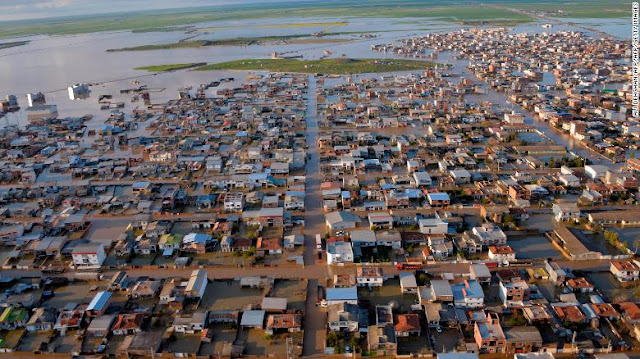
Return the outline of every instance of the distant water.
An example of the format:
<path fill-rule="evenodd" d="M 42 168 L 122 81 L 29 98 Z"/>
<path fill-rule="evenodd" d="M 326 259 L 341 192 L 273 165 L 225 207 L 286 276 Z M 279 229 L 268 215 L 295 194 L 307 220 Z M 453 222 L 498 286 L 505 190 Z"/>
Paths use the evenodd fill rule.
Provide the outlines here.
<path fill-rule="evenodd" d="M 331 50 L 332 56 L 391 58 L 395 54 L 374 52 L 370 50 L 372 44 L 393 42 L 403 38 L 422 35 L 436 31 L 448 31 L 460 28 L 457 24 L 420 19 L 360 18 L 316 18 L 304 22 L 318 22 L 347 21 L 348 25 L 328 28 L 324 26 L 313 27 L 272 27 L 274 25 L 298 22 L 298 19 L 283 19 L 237 20 L 198 24 L 203 31 L 196 39 L 216 39 L 249 36 L 308 34 L 320 31 L 341 32 L 378 31 L 373 38 L 366 38 L 356 34 L 346 34 L 339 37 L 352 39 L 352 42 L 319 44 L 284 44 L 195 48 L 132 52 L 105 52 L 108 49 L 175 42 L 195 34 L 182 32 L 167 32 L 133 33 L 126 31 L 65 36 L 32 36 L 28 45 L 0 50 L 0 96 L 7 94 L 17 94 L 21 106 L 26 108 L 26 92 L 45 92 L 48 103 L 58 105 L 60 116 L 81 116 L 88 113 L 98 115 L 89 128 L 99 127 L 107 113 L 98 111 L 97 94 L 118 94 L 120 88 L 133 87 L 129 82 L 138 76 L 141 84 L 148 84 L 152 87 L 165 90 L 152 94 L 153 103 L 174 98 L 178 87 L 190 85 L 196 86 L 224 75 L 216 72 L 196 73 L 187 71 L 149 76 L 146 72 L 132 69 L 140 66 L 194 62 L 221 62 L 246 58 L 268 58 L 272 52 L 303 56 L 307 59 L 317 59 L 323 56 L 324 50 Z M 66 86 L 80 82 L 101 84 L 92 88 L 92 98 L 82 101 L 70 101 L 66 94 Z M 624 33 L 625 26 L 621 20 L 598 20 L 586 19 L 575 23 L 592 26 L 617 36 Z M 514 32 L 526 31 L 531 32 L 571 30 L 580 30 L 571 26 L 559 25 L 549 29 L 542 29 L 540 24 L 527 24 L 514 27 Z M 24 111 L 0 119 L 0 128 L 10 124 L 24 125 L 27 121 Z M 137 105 L 125 98 L 127 113 Z"/>

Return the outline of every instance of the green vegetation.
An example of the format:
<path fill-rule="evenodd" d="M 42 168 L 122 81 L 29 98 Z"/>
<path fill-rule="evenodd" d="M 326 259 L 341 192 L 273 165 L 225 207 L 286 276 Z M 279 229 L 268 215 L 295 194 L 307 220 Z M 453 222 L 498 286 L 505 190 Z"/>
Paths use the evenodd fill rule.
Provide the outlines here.
<path fill-rule="evenodd" d="M 156 65 L 139 67 L 134 68 L 134 70 L 143 70 L 151 72 L 164 72 L 173 71 L 191 68 L 202 66 L 206 65 L 206 63 L 185 63 L 183 64 Z"/>
<path fill-rule="evenodd" d="M 564 157 L 559 160 L 551 156 L 548 161 L 548 168 L 558 168 L 564 166 L 575 168 L 584 167 L 584 165 L 589 164 L 583 158 L 577 157 L 567 158 L 569 157 Z"/>
<path fill-rule="evenodd" d="M 624 253 L 628 252 L 627 251 L 627 243 L 622 241 L 621 240 L 619 236 L 618 232 L 614 231 L 605 230 L 603 234 L 604 238 L 610 245 L 619 249 Z"/>
<path fill-rule="evenodd" d="M 194 31 L 198 29 L 191 25 L 187 26 L 178 26 L 162 27 L 152 28 L 142 29 L 132 30 L 133 33 L 138 33 L 159 32 L 177 32 Z"/>
<path fill-rule="evenodd" d="M 348 74 L 371 73 L 417 70 L 421 70 L 429 67 L 433 67 L 435 63 L 427 61 L 388 59 L 333 59 L 311 60 L 285 59 L 247 59 L 206 65 L 195 69 L 197 71 L 222 70 L 258 70 L 280 72 L 316 73 L 331 74 Z"/>
<path fill-rule="evenodd" d="M 15 41 L 17 42 L 0 43 L 0 50 L 14 47 L 21 46 L 28 44 L 31 41 Z"/>
<path fill-rule="evenodd" d="M 526 319 L 523 315 L 519 314 L 514 314 L 507 320 L 506 324 L 511 327 L 522 326 L 523 326 L 527 325 L 527 321 Z"/>
<path fill-rule="evenodd" d="M 532 3 L 524 2 L 504 3 L 503 6 L 520 10 L 531 11 L 545 15 L 554 17 L 581 18 L 597 18 L 601 19 L 608 18 L 620 18 L 629 16 L 630 12 L 630 5 L 629 1 L 615 0 L 606 1 L 606 2 L 595 0 L 579 0 L 581 1 L 567 2 L 548 1 Z"/>
<path fill-rule="evenodd" d="M 146 45 L 117 49 L 109 49 L 108 52 L 121 51 L 139 51 L 162 50 L 186 48 L 195 48 L 217 46 L 245 46 L 256 45 L 281 41 L 286 41 L 292 43 L 317 43 L 340 42 L 351 41 L 347 39 L 331 39 L 314 37 L 310 34 L 304 34 L 302 35 L 268 36 L 256 37 L 241 37 L 212 40 L 196 40 L 180 41 L 172 43 Z M 327 33 L 322 36 L 334 35 L 335 34 Z"/>
<path fill-rule="evenodd" d="M 370 0 L 366 2 L 359 0 L 343 0 L 339 2 L 288 2 L 284 3 L 267 1 L 258 3 L 135 12 L 34 20 L 3 22 L 0 28 L 0 39 L 38 34 L 62 35 L 129 30 L 138 32 L 157 31 L 182 31 L 185 26 L 199 23 L 232 20 L 275 18 L 316 18 L 345 17 L 398 18 L 430 18 L 437 20 L 469 24 L 513 25 L 534 20 L 526 11 L 546 16 L 573 18 L 623 18 L 629 16 L 630 5 L 627 1 L 619 0 L 602 1 L 596 0 L 578 0 L 571 2 L 557 2 L 549 0 L 534 3 L 521 1 L 486 0 L 481 3 L 469 3 L 462 0 L 454 0 L 444 3 L 437 0 L 404 0 L 400 2 L 391 2 L 384 0 Z M 329 26 L 341 26 L 342 22 L 310 23 L 271 25 L 277 27 Z"/>
<path fill-rule="evenodd" d="M 123 30 L 142 31 L 155 31 L 164 27 L 175 27 L 207 22 L 244 19 L 285 18 L 351 17 L 400 18 L 408 17 L 437 18 L 448 21 L 498 20 L 496 19 L 530 21 L 531 17 L 503 8 L 496 8 L 478 4 L 470 5 L 460 0 L 451 2 L 445 5 L 436 0 L 406 0 L 400 3 L 390 3 L 384 0 L 371 0 L 364 3 L 359 0 L 344 0 L 339 2 L 308 2 L 292 3 L 263 2 L 251 4 L 226 5 L 222 6 L 148 11 L 129 13 L 106 14 L 25 21 L 5 22 L 0 30 L 0 38 L 24 36 L 36 34 L 64 35 Z M 497 0 L 487 0 L 487 2 L 497 2 Z"/>

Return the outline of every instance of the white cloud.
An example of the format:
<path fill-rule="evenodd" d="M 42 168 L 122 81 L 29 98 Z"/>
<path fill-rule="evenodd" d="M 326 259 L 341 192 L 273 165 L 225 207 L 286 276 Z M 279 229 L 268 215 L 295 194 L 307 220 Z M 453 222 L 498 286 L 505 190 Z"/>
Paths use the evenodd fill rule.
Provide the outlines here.
<path fill-rule="evenodd" d="M 76 1 L 74 0 L 55 0 L 51 1 L 45 1 L 36 3 L 34 6 L 41 9 L 61 8 L 66 7 L 71 5 Z"/>

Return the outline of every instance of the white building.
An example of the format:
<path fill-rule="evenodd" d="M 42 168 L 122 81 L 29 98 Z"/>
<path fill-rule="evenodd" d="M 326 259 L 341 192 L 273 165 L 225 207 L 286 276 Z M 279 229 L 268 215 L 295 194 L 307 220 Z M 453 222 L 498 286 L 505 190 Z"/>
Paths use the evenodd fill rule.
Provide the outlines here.
<path fill-rule="evenodd" d="M 410 272 L 401 272 L 399 275 L 400 280 L 400 284 L 402 293 L 409 294 L 417 294 L 418 290 L 417 282 L 416 278 L 414 274 Z"/>
<path fill-rule="evenodd" d="M 90 85 L 84 84 L 74 84 L 76 85 L 69 86 L 68 89 L 69 96 L 70 100 L 74 100 L 84 98 L 90 93 L 89 86 Z"/>
<path fill-rule="evenodd" d="M 424 234 L 446 234 L 448 231 L 448 223 L 440 219 L 441 218 L 437 215 L 433 218 L 422 218 L 418 221 L 420 232 Z"/>
<path fill-rule="evenodd" d="M 521 114 L 514 111 L 510 112 L 512 113 L 505 113 L 504 116 L 504 120 L 506 123 L 513 124 L 524 124 L 525 117 Z"/>
<path fill-rule="evenodd" d="M 244 194 L 239 192 L 233 193 L 226 193 L 224 200 L 224 210 L 228 212 L 238 212 L 243 210 L 245 202 L 245 198 Z"/>
<path fill-rule="evenodd" d="M 472 231 L 473 234 L 483 246 L 496 245 L 505 245 L 507 241 L 507 237 L 503 231 L 498 227 L 492 224 L 487 223 L 482 226 L 473 228 Z"/>
<path fill-rule="evenodd" d="M 384 280 L 383 271 L 381 267 L 364 267 L 361 266 L 357 267 L 356 280 L 357 286 L 364 286 L 375 287 L 382 286 Z"/>
<path fill-rule="evenodd" d="M 640 268 L 636 261 L 626 260 L 617 260 L 611 262 L 610 267 L 611 272 L 619 281 L 624 282 L 639 280 L 640 278 Z"/>
<path fill-rule="evenodd" d="M 39 92 L 37 93 L 31 93 L 27 94 L 27 97 L 28 107 L 34 107 L 32 106 L 42 105 L 46 104 L 45 96 L 43 93 Z"/>
<path fill-rule="evenodd" d="M 376 234 L 373 230 L 367 229 L 361 229 L 359 230 L 353 230 L 349 233 L 352 245 L 362 247 L 376 247 Z"/>
<path fill-rule="evenodd" d="M 516 256 L 515 252 L 510 246 L 504 245 L 498 246 L 490 246 L 489 248 L 488 255 L 489 259 L 497 261 L 501 263 L 515 260 Z"/>
<path fill-rule="evenodd" d="M 466 280 L 462 283 L 456 284 L 451 286 L 453 294 L 454 299 L 454 303 L 456 307 L 467 308 L 478 308 L 484 306 L 484 293 L 481 286 L 477 281 L 473 280 Z"/>
<path fill-rule="evenodd" d="M 327 261 L 328 265 L 331 265 L 343 263 L 352 263 L 354 259 L 353 250 L 350 243 L 344 242 L 335 242 L 327 244 Z"/>
<path fill-rule="evenodd" d="M 471 175 L 470 172 L 465 169 L 457 169 L 455 170 L 451 170 L 450 173 L 451 176 L 454 180 L 456 184 L 463 184 L 470 183 L 471 179 Z"/>
<path fill-rule="evenodd" d="M 569 187 L 580 187 L 581 183 L 578 177 L 572 174 L 560 174 L 558 177 L 559 180 L 564 186 Z"/>
<path fill-rule="evenodd" d="M 608 170 L 609 170 L 607 166 L 601 165 L 585 165 L 585 174 L 590 178 L 593 180 L 598 179 L 604 178 Z"/>
<path fill-rule="evenodd" d="M 354 287 L 332 288 L 327 288 L 326 293 L 326 302 L 328 306 L 336 304 L 345 303 L 356 305 L 358 304 L 358 300 L 357 287 L 353 286 Z"/>
<path fill-rule="evenodd" d="M 552 209 L 555 219 L 560 222 L 567 221 L 573 221 L 577 222 L 580 218 L 581 213 L 576 203 L 570 203 L 565 202 L 561 203 L 554 203 Z"/>
<path fill-rule="evenodd" d="M 506 308 L 518 307 L 522 307 L 527 304 L 529 298 L 528 294 L 530 290 L 529 286 L 525 280 L 519 279 L 515 279 L 507 282 L 499 281 L 499 296 L 502 300 L 503 304 Z"/>
<path fill-rule="evenodd" d="M 73 249 L 72 254 L 73 265 L 77 268 L 92 269 L 96 269 L 100 268 L 106 258 L 106 254 L 105 252 L 104 245 L 100 243 L 93 243 L 83 243 L 78 245 Z"/>
<path fill-rule="evenodd" d="M 193 298 L 202 298 L 206 289 L 208 282 L 207 271 L 200 269 L 193 271 L 185 289 L 185 296 Z"/>
<path fill-rule="evenodd" d="M 356 215 L 352 213 L 348 212 L 332 212 L 325 215 L 325 221 L 328 228 L 332 231 L 337 231 L 356 228 L 357 224 L 361 222 L 360 218 Z"/>
<path fill-rule="evenodd" d="M 328 318 L 327 320 L 330 331 L 343 332 L 341 331 L 355 332 L 359 330 L 359 308 L 357 305 L 346 303 L 337 303 L 329 306 L 327 310 L 328 314 Z"/>
<path fill-rule="evenodd" d="M 415 181 L 417 186 L 423 186 L 430 187 L 432 184 L 432 179 L 430 176 L 427 172 L 414 172 L 412 175 Z"/>
<path fill-rule="evenodd" d="M 298 210 L 304 210 L 305 206 L 305 192 L 301 191 L 288 191 L 285 195 L 284 208 L 291 211 Z"/>

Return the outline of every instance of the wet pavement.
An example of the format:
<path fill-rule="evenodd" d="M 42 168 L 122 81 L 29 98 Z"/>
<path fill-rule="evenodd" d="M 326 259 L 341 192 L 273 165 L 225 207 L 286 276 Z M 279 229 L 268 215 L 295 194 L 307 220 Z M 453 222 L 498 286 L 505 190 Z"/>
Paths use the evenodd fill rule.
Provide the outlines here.
<path fill-rule="evenodd" d="M 325 230 L 320 185 L 322 180 L 319 171 L 319 158 L 317 144 L 318 127 L 317 122 L 317 110 L 316 79 L 314 75 L 309 75 L 306 121 L 306 142 L 309 148 L 306 166 L 305 227 L 304 225 L 305 245 L 304 261 L 305 265 L 304 272 L 311 271 L 320 273 L 320 279 L 327 276 L 327 267 L 326 262 L 316 262 L 317 254 L 315 238 L 316 234 L 324 235 Z M 303 356 L 323 355 L 326 338 L 326 311 L 316 306 L 318 279 L 309 280 L 304 326 L 304 339 Z"/>

